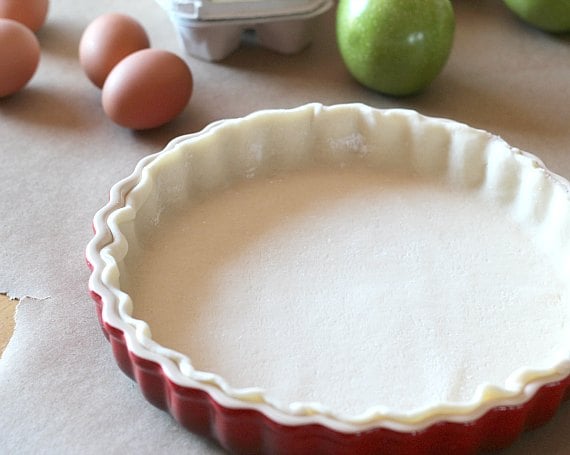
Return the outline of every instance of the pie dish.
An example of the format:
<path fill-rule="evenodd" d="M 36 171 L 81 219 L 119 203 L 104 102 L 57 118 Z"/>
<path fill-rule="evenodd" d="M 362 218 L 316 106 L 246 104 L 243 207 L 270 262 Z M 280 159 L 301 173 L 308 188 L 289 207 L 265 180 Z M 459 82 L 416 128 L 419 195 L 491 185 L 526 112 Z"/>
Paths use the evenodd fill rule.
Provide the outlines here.
<path fill-rule="evenodd" d="M 427 117 L 406 109 L 381 110 L 358 104 L 327 106 L 312 103 L 295 109 L 259 111 L 244 118 L 218 121 L 200 132 L 175 139 L 162 151 L 141 160 L 132 174 L 112 187 L 109 203 L 94 216 L 94 235 L 85 253 L 92 272 L 89 284 L 101 325 L 121 369 L 137 381 L 144 396 L 191 431 L 217 440 L 226 449 L 234 453 L 466 454 L 509 446 L 524 430 L 547 422 L 570 393 L 570 311 L 568 291 L 570 268 L 570 183 L 546 169 L 537 157 L 514 148 L 492 134 L 450 120 Z"/>

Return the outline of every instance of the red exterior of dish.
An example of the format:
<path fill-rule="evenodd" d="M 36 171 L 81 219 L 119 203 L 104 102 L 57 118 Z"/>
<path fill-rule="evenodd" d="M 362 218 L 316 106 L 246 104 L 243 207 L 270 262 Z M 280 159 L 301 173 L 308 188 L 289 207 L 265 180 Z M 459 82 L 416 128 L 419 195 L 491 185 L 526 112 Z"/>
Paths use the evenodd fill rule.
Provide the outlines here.
<path fill-rule="evenodd" d="M 435 424 L 422 431 L 406 433 L 383 428 L 378 428 L 360 433 L 342 433 L 318 424 L 289 426 L 277 423 L 258 411 L 249 409 L 233 409 L 219 405 L 208 393 L 198 389 L 179 386 L 168 379 L 159 364 L 140 358 L 128 350 L 123 332 L 103 322 L 101 297 L 91 291 L 103 331 L 110 343 L 117 363 L 125 374 L 137 381 L 144 396 L 153 405 L 168 412 L 183 426 L 194 433 L 217 440 L 222 447 L 237 454 L 360 455 L 380 454 L 399 455 L 471 455 L 483 450 L 501 449 L 509 446 L 526 430 L 540 426 L 552 418 L 564 400 L 570 398 L 570 376 L 562 381 L 548 384 L 539 389 L 532 399 L 520 406 L 496 407 L 471 423 L 459 423 L 445 422 Z"/>

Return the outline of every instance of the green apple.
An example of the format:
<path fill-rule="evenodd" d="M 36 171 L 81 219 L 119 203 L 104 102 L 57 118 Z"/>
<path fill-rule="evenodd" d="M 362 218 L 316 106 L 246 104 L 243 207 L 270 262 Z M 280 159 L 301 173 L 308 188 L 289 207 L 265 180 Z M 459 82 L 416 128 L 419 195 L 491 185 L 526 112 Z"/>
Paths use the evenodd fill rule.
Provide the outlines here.
<path fill-rule="evenodd" d="M 504 3 L 518 16 L 526 22 L 540 29 L 550 32 L 561 33 L 570 31 L 570 0 L 504 0 Z"/>
<path fill-rule="evenodd" d="M 338 46 L 345 65 L 356 80 L 365 86 L 383 93 L 396 96 L 413 94 L 421 91 L 430 84 L 441 71 L 447 60 L 452 46 L 455 24 L 454 12 L 450 0 L 339 0 L 336 27 Z"/>

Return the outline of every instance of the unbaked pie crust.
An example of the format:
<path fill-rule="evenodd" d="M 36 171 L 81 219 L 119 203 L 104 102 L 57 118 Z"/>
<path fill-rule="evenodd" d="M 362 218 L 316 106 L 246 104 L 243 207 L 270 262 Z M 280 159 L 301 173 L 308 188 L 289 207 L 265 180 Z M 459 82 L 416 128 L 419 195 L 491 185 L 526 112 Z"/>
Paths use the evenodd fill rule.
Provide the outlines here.
<path fill-rule="evenodd" d="M 283 416 L 316 416 L 338 429 L 370 428 L 380 423 L 394 429 L 420 429 L 437 420 L 469 421 L 495 405 L 523 403 L 542 385 L 567 377 L 570 372 L 570 309 L 568 291 L 570 280 L 570 210 L 567 182 L 546 170 L 535 157 L 512 148 L 496 136 L 447 120 L 428 118 L 408 110 L 377 110 L 362 105 L 324 106 L 314 104 L 288 111 L 264 111 L 239 120 L 218 122 L 203 132 L 180 139 L 141 165 L 122 206 L 107 217 L 114 239 L 100 252 L 106 264 L 102 279 L 115 295 L 117 305 L 104 310 L 103 318 L 118 319 L 133 329 L 129 348 L 148 351 L 152 357 L 169 359 L 164 370 L 178 381 L 216 389 L 216 397 L 260 406 Z"/>

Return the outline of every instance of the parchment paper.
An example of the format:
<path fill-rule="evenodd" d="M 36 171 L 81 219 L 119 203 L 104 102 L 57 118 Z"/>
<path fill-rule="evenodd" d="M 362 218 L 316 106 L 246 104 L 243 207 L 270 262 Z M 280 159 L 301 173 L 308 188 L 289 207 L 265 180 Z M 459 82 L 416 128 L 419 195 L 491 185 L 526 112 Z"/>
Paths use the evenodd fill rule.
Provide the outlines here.
<path fill-rule="evenodd" d="M 0 453 L 221 453 L 217 446 L 183 430 L 167 414 L 152 407 L 141 396 L 135 384 L 118 370 L 100 329 L 87 290 L 88 271 L 82 254 L 91 234 L 91 217 L 105 203 L 110 186 L 130 173 L 139 159 L 162 148 L 170 139 L 181 134 L 197 131 L 213 120 L 241 116 L 262 108 L 291 107 L 315 101 L 328 104 L 360 101 L 378 107 L 404 107 L 416 109 L 425 114 L 452 118 L 500 135 L 510 143 L 540 156 L 552 170 L 570 178 L 570 41 L 565 37 L 552 37 L 520 24 L 498 0 L 455 1 L 457 27 L 453 51 L 445 70 L 424 94 L 402 99 L 384 97 L 359 86 L 346 72 L 336 49 L 333 10 L 320 19 L 312 46 L 297 56 L 282 56 L 246 45 L 222 63 L 214 64 L 186 58 L 195 76 L 195 94 L 185 111 L 176 121 L 158 130 L 136 133 L 112 124 L 102 113 L 99 92 L 81 72 L 76 54 L 81 32 L 92 19 L 105 12 L 118 11 L 132 15 L 145 25 L 154 47 L 165 48 L 183 54 L 167 16 L 153 0 L 52 0 L 48 22 L 38 34 L 42 49 L 40 69 L 25 90 L 0 102 L 0 291 L 22 299 L 18 309 L 16 331 L 0 363 Z M 570 454 L 570 403 L 566 403 L 550 424 L 529 434 L 504 454 Z"/>

